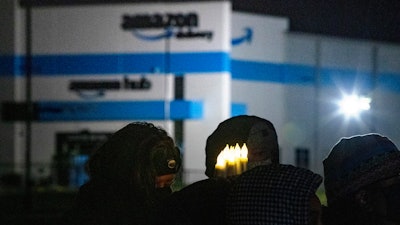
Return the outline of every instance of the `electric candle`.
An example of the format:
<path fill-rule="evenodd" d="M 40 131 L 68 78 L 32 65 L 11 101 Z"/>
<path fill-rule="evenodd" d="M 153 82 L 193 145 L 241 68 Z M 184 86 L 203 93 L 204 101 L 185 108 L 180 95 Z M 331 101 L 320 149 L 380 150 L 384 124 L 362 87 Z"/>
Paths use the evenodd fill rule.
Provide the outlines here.
<path fill-rule="evenodd" d="M 241 148 L 238 143 L 234 146 L 230 146 L 227 144 L 225 148 L 221 151 L 217 158 L 217 162 L 215 166 L 217 176 L 221 176 L 224 177 L 238 175 L 245 171 L 247 168 L 247 164 L 248 160 L 247 158 L 248 150 L 246 144 L 244 144 Z"/>
<path fill-rule="evenodd" d="M 242 168 L 242 172 L 246 171 L 247 170 L 248 156 L 247 158 L 248 153 L 248 149 L 247 148 L 246 143 L 244 143 L 241 149 L 240 154 L 240 160 Z"/>
<path fill-rule="evenodd" d="M 230 146 L 226 145 L 225 149 L 221 151 L 217 158 L 217 162 L 215 166 L 216 171 L 217 175 L 217 176 L 226 177 L 227 160 L 226 160 L 229 148 L 229 147 Z"/>

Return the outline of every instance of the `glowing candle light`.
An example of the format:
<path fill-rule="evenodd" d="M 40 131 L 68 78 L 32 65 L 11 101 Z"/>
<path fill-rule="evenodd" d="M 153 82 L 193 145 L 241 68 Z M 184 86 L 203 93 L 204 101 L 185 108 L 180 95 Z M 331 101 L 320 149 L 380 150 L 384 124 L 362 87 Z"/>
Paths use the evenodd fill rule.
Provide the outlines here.
<path fill-rule="evenodd" d="M 240 157 L 241 155 L 241 149 L 238 143 L 237 142 L 234 148 L 233 155 L 234 153 L 235 169 L 236 169 L 235 174 L 241 174 L 242 172 Z"/>
<path fill-rule="evenodd" d="M 217 161 L 215 167 L 217 176 L 222 177 L 232 176 L 241 174 L 243 172 L 247 169 L 247 163 L 248 159 L 247 158 L 248 150 L 246 144 L 243 144 L 242 148 L 240 147 L 238 143 L 237 142 L 235 146 L 230 146 L 227 144 L 223 150 L 220 153 L 217 158 Z"/>
<path fill-rule="evenodd" d="M 226 177 L 226 173 L 227 161 L 226 157 L 229 149 L 229 147 L 227 144 L 226 147 L 220 153 L 217 158 L 217 162 L 215 166 L 216 171 L 217 175 L 217 176 Z"/>
<path fill-rule="evenodd" d="M 241 149 L 240 156 L 240 161 L 242 166 L 242 170 L 243 172 L 247 170 L 248 156 L 247 158 L 248 153 L 248 149 L 247 148 L 246 143 L 244 143 Z"/>
<path fill-rule="evenodd" d="M 232 146 L 230 146 L 228 152 L 227 157 L 228 163 L 229 165 L 233 165 L 235 161 L 234 147 Z"/>
<path fill-rule="evenodd" d="M 226 145 L 225 149 L 221 151 L 217 158 L 217 162 L 215 166 L 216 169 L 220 169 L 222 170 L 226 169 L 226 154 L 229 149 L 229 147 L 230 146 Z"/>
<path fill-rule="evenodd" d="M 230 146 L 228 151 L 227 152 L 226 157 L 228 166 L 227 169 L 227 176 L 232 176 L 236 175 L 235 158 L 234 150 L 234 146 Z"/>

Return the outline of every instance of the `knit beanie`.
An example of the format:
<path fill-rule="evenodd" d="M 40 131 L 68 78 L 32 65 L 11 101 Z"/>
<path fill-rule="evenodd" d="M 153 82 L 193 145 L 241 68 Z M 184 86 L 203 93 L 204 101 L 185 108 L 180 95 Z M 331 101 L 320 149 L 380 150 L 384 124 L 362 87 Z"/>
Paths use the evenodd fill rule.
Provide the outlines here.
<path fill-rule="evenodd" d="M 250 153 L 252 149 L 261 149 L 266 152 L 267 158 L 269 158 L 272 163 L 279 163 L 279 149 L 276 131 L 272 123 L 265 119 L 256 116 L 240 115 L 228 119 L 220 123 L 214 132 L 207 138 L 206 147 L 206 169 L 205 174 L 209 177 L 214 177 L 215 167 L 219 153 L 224 149 L 227 144 L 234 147 L 238 143 L 241 147 L 245 142 Z"/>
<path fill-rule="evenodd" d="M 326 159 L 323 161 L 324 171 L 324 182 L 328 204 L 331 205 L 354 194 L 362 188 L 375 182 L 400 174 L 400 151 L 391 140 L 378 134 L 367 134 L 346 138 L 342 138 L 333 148 Z"/>

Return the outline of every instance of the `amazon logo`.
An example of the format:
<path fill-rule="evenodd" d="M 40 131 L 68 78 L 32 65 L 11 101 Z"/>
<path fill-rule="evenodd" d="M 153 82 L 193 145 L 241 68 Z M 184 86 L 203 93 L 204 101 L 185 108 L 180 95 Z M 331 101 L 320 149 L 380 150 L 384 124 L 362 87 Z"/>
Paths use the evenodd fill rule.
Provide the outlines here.
<path fill-rule="evenodd" d="M 232 39 L 231 44 L 232 46 L 236 46 L 247 42 L 247 43 L 251 43 L 253 35 L 253 30 L 251 28 L 247 27 L 246 26 L 243 30 L 243 35 L 240 36 Z"/>
<path fill-rule="evenodd" d="M 210 40 L 212 39 L 213 33 L 210 31 L 201 31 L 197 30 L 199 22 L 198 16 L 196 13 L 178 14 L 170 14 L 172 13 L 162 14 L 157 13 L 155 14 L 144 14 L 132 15 L 126 14 L 122 16 L 121 28 L 126 31 L 132 32 L 133 35 L 137 38 L 148 41 L 156 41 L 169 38 L 174 37 L 178 39 L 193 38 L 204 38 Z M 158 29 L 162 30 L 155 35 L 153 31 L 152 34 L 147 33 L 143 30 L 153 30 Z"/>

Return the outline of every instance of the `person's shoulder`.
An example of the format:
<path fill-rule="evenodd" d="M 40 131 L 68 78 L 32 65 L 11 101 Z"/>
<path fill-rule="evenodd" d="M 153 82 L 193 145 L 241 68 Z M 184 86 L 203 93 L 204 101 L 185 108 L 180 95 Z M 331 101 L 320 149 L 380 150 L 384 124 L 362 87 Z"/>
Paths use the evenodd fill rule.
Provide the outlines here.
<path fill-rule="evenodd" d="M 183 188 L 181 191 L 203 190 L 213 189 L 217 188 L 218 189 L 223 188 L 221 189 L 228 188 L 232 185 L 232 181 L 228 179 L 222 178 L 208 178 L 210 179 L 206 179 L 198 181 L 197 181 Z"/>
<path fill-rule="evenodd" d="M 194 199 L 198 197 L 202 198 L 206 196 L 210 196 L 221 195 L 221 197 L 227 194 L 230 190 L 233 182 L 227 179 L 213 178 L 208 178 L 210 179 L 206 179 L 198 181 L 197 181 L 186 186 L 180 190 L 175 192 L 171 195 L 171 199 Z"/>
<path fill-rule="evenodd" d="M 225 216 L 224 216 L 226 201 L 231 185 L 231 181 L 226 179 L 217 179 L 211 178 L 208 179 L 197 181 L 187 186 L 180 190 L 175 192 L 167 199 L 163 208 L 164 213 L 168 214 L 168 217 L 173 217 L 173 220 L 183 221 L 186 223 L 177 223 L 180 224 L 225 224 L 224 222 Z M 170 221 L 170 224 L 177 224 Z"/>

